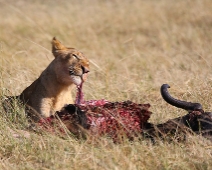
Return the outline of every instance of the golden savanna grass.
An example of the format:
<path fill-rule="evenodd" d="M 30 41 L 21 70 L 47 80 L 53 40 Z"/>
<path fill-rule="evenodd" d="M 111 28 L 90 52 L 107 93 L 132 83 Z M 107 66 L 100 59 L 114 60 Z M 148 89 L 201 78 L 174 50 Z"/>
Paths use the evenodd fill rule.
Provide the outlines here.
<path fill-rule="evenodd" d="M 37 78 L 53 58 L 51 51 L 51 39 L 55 36 L 65 45 L 76 48 L 83 52 L 91 61 L 91 70 L 89 78 L 84 87 L 84 92 L 86 100 L 103 98 L 113 101 L 131 100 L 138 103 L 150 103 L 153 114 L 150 121 L 154 123 L 162 123 L 172 118 L 186 114 L 186 112 L 168 105 L 162 100 L 159 90 L 163 82 L 171 85 L 170 93 L 180 99 L 202 103 L 204 109 L 212 111 L 212 5 L 211 0 L 180 0 L 176 1 L 168 0 L 131 1 L 127 0 L 122 1 L 86 0 L 79 1 L 75 0 L 36 1 L 27 1 L 0 0 L 0 79 L 0 95 L 20 94 L 24 88 Z M 96 141 L 81 141 L 75 139 L 69 134 L 64 140 L 57 136 L 49 134 L 40 135 L 31 131 L 31 138 L 13 138 L 9 129 L 26 129 L 28 125 L 22 110 L 18 108 L 12 111 L 10 119 L 0 115 L 0 170 L 22 169 L 99 169 L 129 170 L 140 169 L 212 169 L 212 143 L 203 138 L 196 136 L 190 136 L 185 143 L 168 142 L 160 142 L 156 145 L 143 141 L 130 142 L 126 141 L 120 144 L 114 144 L 108 139 L 103 138 Z M 2 114 L 4 109 L 0 108 Z"/>

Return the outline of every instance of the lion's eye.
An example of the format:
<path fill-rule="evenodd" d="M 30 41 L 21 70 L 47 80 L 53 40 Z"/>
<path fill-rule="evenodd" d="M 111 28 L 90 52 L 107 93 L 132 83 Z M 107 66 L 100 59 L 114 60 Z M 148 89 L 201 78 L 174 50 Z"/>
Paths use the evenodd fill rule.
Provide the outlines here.
<path fill-rule="evenodd" d="M 76 58 L 78 61 L 79 59 L 79 57 L 77 55 L 73 54 L 71 55 Z"/>

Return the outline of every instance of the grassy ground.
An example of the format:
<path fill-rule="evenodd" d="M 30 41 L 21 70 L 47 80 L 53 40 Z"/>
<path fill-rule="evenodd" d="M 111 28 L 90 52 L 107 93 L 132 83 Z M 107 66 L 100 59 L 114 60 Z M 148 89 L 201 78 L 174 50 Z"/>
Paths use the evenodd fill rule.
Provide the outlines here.
<path fill-rule="evenodd" d="M 48 64 L 53 59 L 50 41 L 54 35 L 65 45 L 79 49 L 91 60 L 91 72 L 87 83 L 85 83 L 84 91 L 86 99 L 99 99 L 103 98 L 113 101 L 131 100 L 140 103 L 150 103 L 153 114 L 150 121 L 154 123 L 160 123 L 186 113 L 185 111 L 171 107 L 162 100 L 159 91 L 161 85 L 166 82 L 172 87 L 170 91 L 173 96 L 185 100 L 202 103 L 205 109 L 212 111 L 212 89 L 212 5 L 211 0 L 183 0 L 173 1 L 169 0 L 133 1 L 126 0 L 122 1 L 85 0 L 81 1 L 73 0 L 69 1 L 64 0 L 28 1 L 0 0 L 0 14 L 1 18 L 0 27 L 0 94 L 18 94 L 34 80 Z M 99 139 L 99 141 L 78 141 L 68 136 L 64 139 L 48 134 L 44 135 L 32 134 L 30 138 L 12 138 L 9 129 L 24 129 L 27 125 L 26 120 L 18 119 L 17 124 L 0 116 L 0 169 L 11 170 L 22 169 L 99 169 L 129 170 L 140 169 L 212 169 L 212 143 L 198 136 L 190 137 L 186 143 L 170 143 L 162 142 L 157 145 L 152 145 L 144 141 L 126 142 L 118 145 L 113 143 L 108 139 Z M 14 114 L 22 112 L 21 110 L 13 110 Z M 4 112 L 1 107 L 0 112 Z"/>

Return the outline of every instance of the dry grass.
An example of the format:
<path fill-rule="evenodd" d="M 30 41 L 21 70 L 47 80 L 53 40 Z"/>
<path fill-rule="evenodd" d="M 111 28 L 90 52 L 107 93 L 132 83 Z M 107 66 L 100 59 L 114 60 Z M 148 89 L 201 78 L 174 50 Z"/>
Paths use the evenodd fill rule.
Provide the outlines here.
<path fill-rule="evenodd" d="M 163 83 L 168 83 L 172 86 L 170 90 L 173 95 L 181 99 L 201 102 L 206 110 L 212 110 L 211 96 L 212 76 L 212 5 L 211 0 L 186 0 L 172 1 L 168 0 L 134 1 L 127 0 L 121 1 L 87 0 L 79 1 L 75 0 L 69 1 L 64 0 L 28 1 L 0 0 L 0 14 L 1 18 L 0 27 L 0 88 L 1 94 L 18 94 L 35 79 L 53 58 L 50 41 L 54 35 L 65 44 L 77 48 L 84 52 L 91 61 L 91 73 L 84 89 L 86 99 L 97 99 L 104 98 L 112 101 L 123 100 L 132 100 L 136 102 L 148 103 L 152 105 L 151 109 L 154 113 L 151 118 L 151 122 L 160 123 L 177 116 L 185 114 L 185 112 L 167 105 L 160 96 L 159 89 Z M 1 132 L 0 139 L 0 169 L 46 169 L 129 169 L 212 169 L 212 143 L 200 137 L 190 137 L 186 143 L 161 143 L 154 146 L 144 141 L 127 142 L 117 145 L 106 139 L 100 139 L 99 142 L 79 141 L 67 136 L 65 140 L 53 135 L 38 135 L 32 133 L 30 139 L 21 138 L 17 139 L 11 137 L 8 127 L 15 130 L 16 128 L 23 129 L 27 126 L 25 120 L 20 120 L 15 124 L 1 116 L 0 121 Z M 22 112 L 16 110 L 14 114 Z"/>

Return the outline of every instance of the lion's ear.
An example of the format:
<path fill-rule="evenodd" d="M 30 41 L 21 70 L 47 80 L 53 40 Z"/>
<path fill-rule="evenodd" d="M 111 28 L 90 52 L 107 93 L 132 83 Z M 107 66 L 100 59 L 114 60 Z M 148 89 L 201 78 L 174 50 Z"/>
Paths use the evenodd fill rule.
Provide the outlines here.
<path fill-rule="evenodd" d="M 52 52 L 55 57 L 57 57 L 59 54 L 64 53 L 62 52 L 68 49 L 62 44 L 61 43 L 61 42 L 56 39 L 56 38 L 55 36 L 52 40 Z"/>

